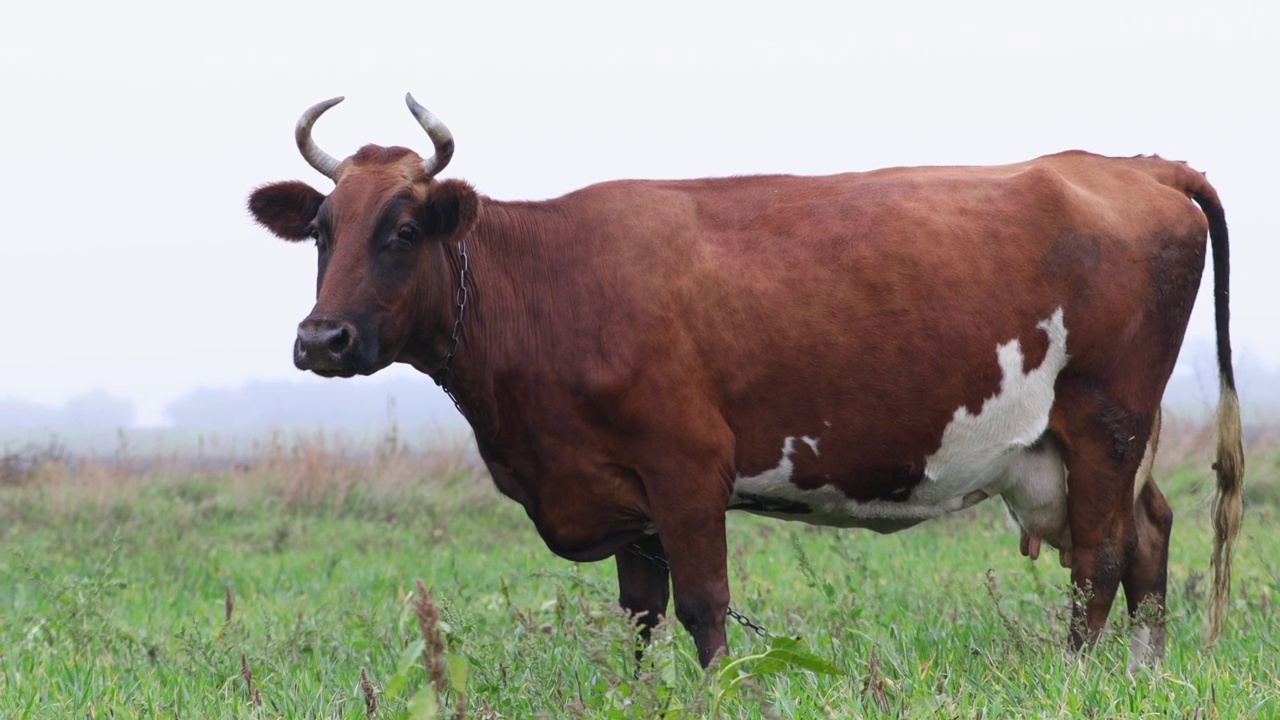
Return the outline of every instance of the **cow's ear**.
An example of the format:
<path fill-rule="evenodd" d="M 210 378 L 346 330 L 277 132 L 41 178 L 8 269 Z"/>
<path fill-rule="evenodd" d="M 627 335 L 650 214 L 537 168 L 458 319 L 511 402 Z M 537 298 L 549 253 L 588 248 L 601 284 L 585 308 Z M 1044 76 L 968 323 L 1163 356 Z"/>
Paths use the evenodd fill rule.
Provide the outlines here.
<path fill-rule="evenodd" d="M 301 181 L 286 181 L 261 186 L 252 193 L 248 201 L 248 207 L 257 222 L 279 237 L 293 241 L 302 240 L 311 236 L 310 226 L 326 196 Z"/>
<path fill-rule="evenodd" d="M 422 207 L 420 221 L 427 237 L 444 241 L 454 241 L 465 237 L 475 226 L 478 216 L 479 199 L 476 192 L 470 184 L 460 180 L 451 179 L 431 184 L 428 198 Z"/>

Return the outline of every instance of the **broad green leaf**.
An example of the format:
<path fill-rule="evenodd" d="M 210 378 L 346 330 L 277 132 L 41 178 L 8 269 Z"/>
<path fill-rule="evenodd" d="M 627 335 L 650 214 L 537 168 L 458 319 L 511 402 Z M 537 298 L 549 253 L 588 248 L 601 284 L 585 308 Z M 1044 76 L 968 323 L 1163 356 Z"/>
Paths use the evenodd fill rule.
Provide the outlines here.
<path fill-rule="evenodd" d="M 419 690 L 409 701 L 405 716 L 407 720 L 434 720 L 438 714 L 439 708 L 438 701 L 432 688 L 428 686 Z"/>
<path fill-rule="evenodd" d="M 450 686 L 454 691 L 461 692 L 466 692 L 469 667 L 466 658 L 460 655 L 453 653 L 445 653 L 444 658 L 445 670 Z"/>
<path fill-rule="evenodd" d="M 425 646 L 424 641 L 418 640 L 407 647 L 400 656 L 397 663 L 397 669 L 393 676 L 388 680 L 383 695 L 388 700 L 398 699 L 407 685 L 410 675 L 418 665 L 418 660 Z"/>

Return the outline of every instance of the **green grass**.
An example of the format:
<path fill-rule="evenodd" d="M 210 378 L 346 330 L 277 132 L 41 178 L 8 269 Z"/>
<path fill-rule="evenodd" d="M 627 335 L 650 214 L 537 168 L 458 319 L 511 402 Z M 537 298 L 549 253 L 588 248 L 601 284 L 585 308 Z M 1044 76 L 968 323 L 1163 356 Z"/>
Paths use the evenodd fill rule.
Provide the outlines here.
<path fill-rule="evenodd" d="M 890 537 L 733 515 L 729 525 L 734 605 L 786 640 L 772 642 L 731 628 L 732 660 L 704 674 L 684 629 L 664 624 L 644 660 L 636 663 L 629 628 L 617 609 L 613 563 L 581 565 L 557 559 L 545 549 L 525 515 L 464 460 L 420 463 L 393 450 L 368 461 L 344 461 L 329 449 L 305 446 L 276 449 L 249 469 L 207 475 L 163 468 L 135 478 L 101 469 L 43 472 L 0 490 L 0 718 L 367 718 L 360 670 L 366 669 L 378 705 L 372 717 L 449 717 L 464 702 L 467 717 L 838 717 L 1167 717 L 1280 718 L 1280 493 L 1276 493 L 1280 455 L 1251 456 L 1249 505 L 1236 556 L 1236 584 L 1227 629 L 1216 649 L 1200 650 L 1210 545 L 1204 472 L 1181 468 L 1161 480 L 1177 513 L 1171 559 L 1168 657 L 1160 669 L 1129 675 L 1122 601 L 1096 651 L 1082 655 L 1065 652 L 1067 576 L 1051 551 L 1034 564 L 1020 557 L 997 501 Z M 414 579 L 429 587 L 445 642 L 445 689 L 437 698 L 423 665 Z"/>

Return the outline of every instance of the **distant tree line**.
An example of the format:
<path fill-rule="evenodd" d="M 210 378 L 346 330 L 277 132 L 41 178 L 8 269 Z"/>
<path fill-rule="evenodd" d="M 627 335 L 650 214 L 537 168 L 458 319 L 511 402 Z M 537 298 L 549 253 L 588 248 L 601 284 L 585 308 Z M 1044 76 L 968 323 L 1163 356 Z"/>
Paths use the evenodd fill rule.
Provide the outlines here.
<path fill-rule="evenodd" d="M 394 425 L 413 432 L 425 426 L 446 430 L 465 429 L 465 423 L 447 397 L 426 378 L 393 378 L 352 381 L 251 382 L 237 388 L 196 388 L 171 402 L 163 409 L 168 429 L 188 433 L 205 433 L 246 438 L 273 430 L 348 430 L 358 432 L 377 432 Z M 130 400 L 112 395 L 101 389 L 71 398 L 59 408 L 14 398 L 0 398 L 0 449 L 21 446 L 55 437 L 70 441 L 77 448 L 89 444 L 99 449 L 112 448 L 121 432 L 138 437 L 135 406 Z"/>
<path fill-rule="evenodd" d="M 424 423 L 461 424 L 463 420 L 446 396 L 426 377 L 419 379 L 307 382 L 250 382 L 238 388 L 199 388 L 166 405 L 165 414 L 175 428 L 238 430 L 321 427 L 325 428 L 372 427 L 393 423 L 412 426 Z"/>
<path fill-rule="evenodd" d="M 168 426 L 176 430 L 237 434 L 243 436 L 274 429 L 376 430 L 393 424 L 414 429 L 427 425 L 465 430 L 465 424 L 448 398 L 425 377 L 376 377 L 353 380 L 255 381 L 236 388 L 197 388 L 174 400 L 164 408 Z M 99 389 L 69 399 L 62 407 L 52 407 L 18 399 L 0 397 L 0 445 L 52 436 L 112 435 L 135 427 L 136 409 L 132 402 Z M 1217 374 L 1214 347 L 1208 342 L 1188 346 L 1163 398 L 1165 409 L 1188 418 L 1211 413 L 1217 396 Z M 1245 422 L 1272 423 L 1280 421 L 1280 368 L 1271 368 L 1245 352 L 1238 352 L 1234 363 Z"/>
<path fill-rule="evenodd" d="M 135 406 L 130 400 L 110 395 L 104 390 L 99 389 L 71 398 L 59 409 L 15 398 L 0 398 L 0 433 L 58 432 L 68 429 L 82 429 L 88 431 L 111 431 L 132 426 L 135 418 Z"/>

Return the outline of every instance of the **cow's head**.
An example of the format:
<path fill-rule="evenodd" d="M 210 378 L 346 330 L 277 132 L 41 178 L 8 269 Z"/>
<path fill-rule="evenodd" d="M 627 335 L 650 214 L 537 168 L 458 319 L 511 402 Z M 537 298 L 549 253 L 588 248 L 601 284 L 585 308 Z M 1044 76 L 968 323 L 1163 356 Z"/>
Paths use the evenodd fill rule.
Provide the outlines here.
<path fill-rule="evenodd" d="M 290 241 L 314 240 L 318 251 L 317 304 L 299 325 L 294 350 L 295 366 L 327 376 L 369 374 L 399 360 L 431 373 L 443 360 L 457 279 L 457 242 L 475 226 L 479 199 L 470 186 L 457 180 L 437 181 L 433 178 L 450 160 L 455 143 L 446 126 L 406 94 L 406 104 L 434 142 L 434 154 L 425 160 L 408 148 L 367 145 L 342 162 L 328 155 L 311 140 L 311 127 L 321 114 L 343 99 L 327 100 L 308 109 L 296 124 L 297 144 L 307 162 L 337 184 L 328 197 L 301 181 L 278 182 L 258 188 L 249 198 L 249 209 L 258 222 L 279 237 Z"/>

